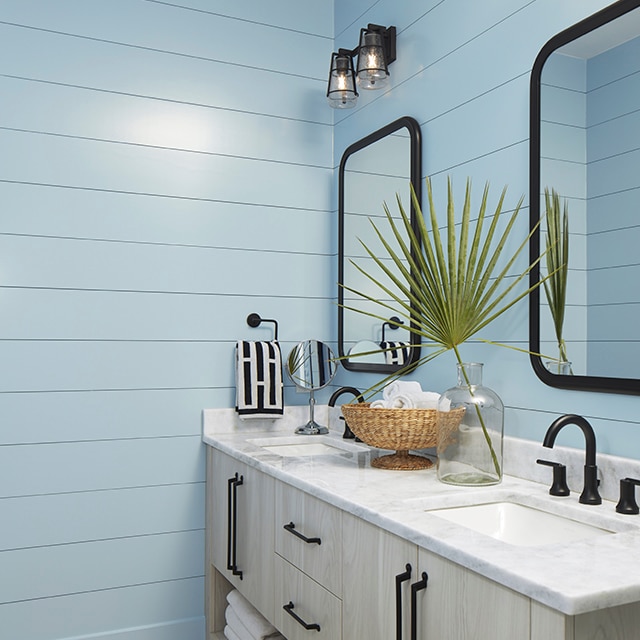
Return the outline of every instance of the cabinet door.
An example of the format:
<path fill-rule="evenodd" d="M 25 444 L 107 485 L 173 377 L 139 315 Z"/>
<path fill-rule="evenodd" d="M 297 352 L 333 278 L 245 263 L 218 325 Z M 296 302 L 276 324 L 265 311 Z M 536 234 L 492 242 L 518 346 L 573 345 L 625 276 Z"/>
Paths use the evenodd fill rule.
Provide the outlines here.
<path fill-rule="evenodd" d="M 417 594 L 417 615 L 418 629 L 417 640 L 506 640 L 527 639 L 530 633 L 530 602 L 528 598 L 441 557 L 422 549 L 419 552 L 419 570 L 428 574 L 427 588 Z"/>
<path fill-rule="evenodd" d="M 283 483 L 276 483 L 275 532 L 275 551 L 337 596 L 341 598 L 342 584 L 342 511 L 304 492 Z"/>
<path fill-rule="evenodd" d="M 410 584 L 417 579 L 417 546 L 349 514 L 344 513 L 343 518 L 343 638 L 348 639 L 365 638 L 369 640 L 410 640 Z M 401 596 L 399 613 L 401 635 L 398 636 L 397 595 Z M 411 569 L 411 577 L 407 576 L 407 563 Z M 439 640 L 449 637 L 444 635 Z"/>
<path fill-rule="evenodd" d="M 274 571 L 273 559 L 274 545 L 274 523 L 273 519 L 274 497 L 274 479 L 220 452 L 216 451 L 212 457 L 212 476 L 213 482 L 211 518 L 213 564 L 269 621 L 273 620 L 275 602 L 273 593 Z M 229 560 L 232 560 L 234 541 L 236 572 L 229 568 Z M 231 517 L 235 506 L 235 529 Z M 234 490 L 232 481 L 237 475 L 238 480 Z"/>

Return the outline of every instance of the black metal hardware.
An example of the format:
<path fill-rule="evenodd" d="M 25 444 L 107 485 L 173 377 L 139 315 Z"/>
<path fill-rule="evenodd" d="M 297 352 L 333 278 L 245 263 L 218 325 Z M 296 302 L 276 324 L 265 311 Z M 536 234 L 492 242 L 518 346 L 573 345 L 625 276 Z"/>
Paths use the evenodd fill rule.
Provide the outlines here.
<path fill-rule="evenodd" d="M 315 630 L 319 632 L 321 629 L 319 624 L 315 623 L 310 624 L 301 619 L 293 610 L 295 605 L 290 601 L 289 603 L 283 606 L 283 609 L 301 625 L 307 630 Z"/>
<path fill-rule="evenodd" d="M 277 342 L 278 338 L 278 322 L 274 319 L 270 319 L 262 318 L 259 314 L 255 313 L 251 313 L 246 320 L 248 325 L 253 328 L 257 328 L 263 322 L 268 322 L 274 324 L 274 332 L 275 336 L 274 338 Z"/>
<path fill-rule="evenodd" d="M 557 462 L 538 459 L 537 458 L 536 463 L 542 465 L 553 467 L 553 481 L 549 491 L 549 495 L 560 496 L 566 496 L 570 495 L 570 491 L 567 485 L 566 476 L 566 465 Z"/>
<path fill-rule="evenodd" d="M 596 505 L 601 504 L 602 500 L 598 490 L 599 481 L 597 477 L 596 454 L 596 439 L 595 434 L 591 425 L 584 417 L 573 414 L 567 414 L 555 420 L 549 427 L 545 435 L 543 442 L 543 446 L 547 448 L 553 448 L 557 436 L 563 427 L 570 424 L 574 424 L 581 429 L 585 438 L 585 445 L 584 485 L 582 493 L 578 501 L 583 504 L 591 504 Z"/>
<path fill-rule="evenodd" d="M 328 407 L 334 407 L 338 398 L 346 393 L 350 393 L 357 399 L 358 403 L 363 403 L 364 399 L 361 392 L 354 387 L 348 386 L 346 387 L 341 387 L 333 393 L 328 402 Z M 343 435 L 343 439 L 356 439 L 357 442 L 362 442 L 359 438 L 358 439 L 349 427 L 343 415 L 339 419 L 345 422 L 345 429 Z"/>
<path fill-rule="evenodd" d="M 402 583 L 410 579 L 412 568 L 410 564 L 406 564 L 404 572 L 395 576 L 396 600 L 396 640 L 402 640 Z"/>
<path fill-rule="evenodd" d="M 238 576 L 242 581 L 243 577 L 243 572 L 237 568 L 237 487 L 243 484 L 243 477 L 236 472 L 234 476 L 228 479 L 228 496 L 227 541 L 227 569 L 231 571 L 233 575 Z"/>
<path fill-rule="evenodd" d="M 321 545 L 321 540 L 319 537 L 309 538 L 305 536 L 301 533 L 295 529 L 295 525 L 292 521 L 288 524 L 286 524 L 282 527 L 306 543 L 311 544 L 316 544 Z"/>
<path fill-rule="evenodd" d="M 386 341 L 385 334 L 385 326 L 388 326 L 392 330 L 397 330 L 400 326 L 404 324 L 400 318 L 396 316 L 389 317 L 389 321 L 382 323 L 382 337 L 381 341 L 384 342 Z"/>
<path fill-rule="evenodd" d="M 639 480 L 628 477 L 620 480 L 620 498 L 616 508 L 617 513 L 634 515 L 640 513 L 640 510 L 635 498 L 635 486 L 640 484 L 640 480 Z"/>
<path fill-rule="evenodd" d="M 410 640 L 417 640 L 417 595 L 418 591 L 426 589 L 428 581 L 428 575 L 426 572 L 422 572 L 421 576 L 421 580 L 416 582 L 411 585 L 411 633 Z"/>

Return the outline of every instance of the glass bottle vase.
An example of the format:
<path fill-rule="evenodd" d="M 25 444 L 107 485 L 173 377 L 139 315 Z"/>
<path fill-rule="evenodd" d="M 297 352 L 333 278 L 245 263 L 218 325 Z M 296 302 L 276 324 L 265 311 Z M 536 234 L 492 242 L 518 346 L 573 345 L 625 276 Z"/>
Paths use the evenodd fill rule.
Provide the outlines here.
<path fill-rule="evenodd" d="M 482 385 L 483 363 L 463 363 L 458 365 L 458 385 L 444 392 L 440 399 L 439 410 L 443 412 L 461 408 L 465 409 L 461 421 L 450 428 L 439 429 L 437 451 L 438 457 L 437 470 L 438 480 L 448 484 L 472 486 L 499 484 L 503 474 L 503 453 L 504 407 L 502 401 L 494 391 Z"/>

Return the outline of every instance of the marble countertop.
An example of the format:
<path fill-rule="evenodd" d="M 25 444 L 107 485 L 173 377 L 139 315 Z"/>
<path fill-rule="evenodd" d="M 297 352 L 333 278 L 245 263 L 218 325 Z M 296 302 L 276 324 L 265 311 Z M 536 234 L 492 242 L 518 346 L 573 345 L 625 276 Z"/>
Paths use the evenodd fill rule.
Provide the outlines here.
<path fill-rule="evenodd" d="M 580 505 L 576 491 L 564 499 L 548 495 L 550 470 L 536 465 L 537 447 L 526 441 L 505 438 L 505 469 L 509 474 L 515 469 L 528 468 L 530 477 L 505 476 L 502 483 L 493 487 L 463 488 L 443 484 L 437 480 L 435 468 L 421 471 L 390 471 L 372 468 L 369 462 L 382 452 L 359 443 L 358 451 L 331 455 L 281 456 L 252 441 L 293 436 L 293 430 L 308 419 L 308 407 L 290 407 L 283 418 L 276 420 L 240 420 L 232 409 L 210 409 L 203 412 L 203 441 L 253 467 L 531 598 L 565 614 L 574 615 L 640 600 L 640 517 L 616 514 L 614 501 L 604 499 L 602 505 Z M 566 543 L 535 546 L 517 546 L 500 541 L 426 512 L 431 509 L 505 500 L 514 500 L 615 532 L 597 537 Z M 343 423 L 336 421 L 340 410 L 318 407 L 315 416 L 324 417 L 331 429 L 329 437 L 340 446 Z M 597 462 L 622 477 L 636 471 L 637 462 L 621 459 L 605 462 L 602 455 Z M 571 450 L 557 454 L 565 457 L 570 471 Z M 607 484 L 613 494 L 614 481 Z M 575 455 L 584 456 L 583 452 L 575 451 Z"/>

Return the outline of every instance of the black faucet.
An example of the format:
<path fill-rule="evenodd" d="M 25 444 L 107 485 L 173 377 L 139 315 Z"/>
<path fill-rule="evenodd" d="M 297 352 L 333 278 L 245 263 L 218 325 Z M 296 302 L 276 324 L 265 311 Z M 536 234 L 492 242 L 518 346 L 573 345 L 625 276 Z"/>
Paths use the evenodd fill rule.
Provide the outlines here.
<path fill-rule="evenodd" d="M 596 459 L 596 441 L 595 434 L 592 427 L 586 419 L 580 416 L 572 414 L 567 414 L 555 420 L 549 427 L 544 437 L 543 446 L 548 448 L 552 448 L 558 434 L 563 427 L 569 424 L 575 424 L 581 429 L 585 437 L 586 444 L 584 474 L 584 487 L 578 502 L 585 504 L 601 504 L 602 500 L 598 491 L 598 485 Z"/>
<path fill-rule="evenodd" d="M 356 397 L 359 403 L 365 402 L 360 391 L 354 387 L 341 387 L 333 393 L 328 402 L 328 406 L 335 407 L 337 399 L 344 394 L 349 393 Z M 345 421 L 345 430 L 343 436 L 346 439 L 355 439 L 359 441 L 349 427 L 343 415 L 339 418 Z"/>

